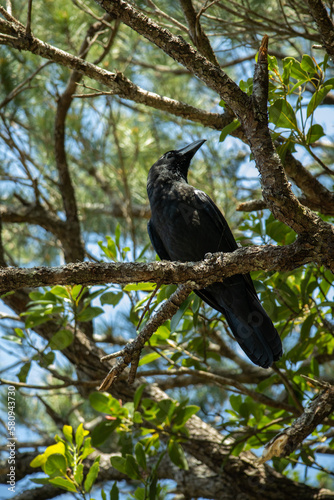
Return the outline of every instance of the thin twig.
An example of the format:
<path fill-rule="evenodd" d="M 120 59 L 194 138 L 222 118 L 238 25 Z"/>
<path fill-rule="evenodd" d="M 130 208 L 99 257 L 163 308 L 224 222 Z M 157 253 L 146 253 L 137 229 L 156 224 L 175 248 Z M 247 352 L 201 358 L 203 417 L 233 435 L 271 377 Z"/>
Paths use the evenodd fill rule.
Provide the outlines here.
<path fill-rule="evenodd" d="M 2 14 L 7 20 L 16 24 L 24 28 L 24 25 L 14 17 L 12 15 L 12 8 L 8 9 L 8 5 L 12 5 L 8 2 L 7 3 L 7 11 L 4 7 L 0 6 L 0 14 Z"/>
<path fill-rule="evenodd" d="M 28 8 L 27 17 L 26 32 L 26 36 L 30 37 L 31 35 L 31 23 L 32 5 L 32 0 L 28 0 Z"/>
<path fill-rule="evenodd" d="M 144 309 L 140 318 L 137 326 L 136 329 L 138 331 L 140 326 L 147 311 L 149 311 L 149 308 L 152 301 L 156 294 L 160 288 L 162 283 L 160 282 L 161 283 L 157 283 L 157 285 L 153 292 L 152 293 Z"/>
<path fill-rule="evenodd" d="M 286 389 L 290 395 L 294 402 L 300 413 L 303 413 L 304 409 L 297 396 L 289 380 L 286 376 L 274 363 L 272 366 L 273 372 L 274 370 L 281 379 Z"/>
<path fill-rule="evenodd" d="M 93 387 L 95 386 L 100 382 L 96 381 L 72 381 L 66 382 L 62 384 L 49 385 L 45 385 L 41 386 L 42 385 L 29 384 L 21 382 L 12 381 L 0 378 L 0 385 L 11 385 L 18 388 L 25 388 L 50 391 L 51 390 L 66 388 L 70 386 L 82 386 Z"/>
<path fill-rule="evenodd" d="M 167 320 L 173 317 L 176 312 L 192 290 L 189 285 L 181 285 L 158 310 L 147 322 L 136 338 L 128 343 L 121 351 L 110 356 L 120 358 L 114 367 L 110 370 L 108 374 L 102 382 L 99 388 L 100 391 L 107 390 L 125 369 L 129 364 L 133 365 L 130 371 L 129 383 L 133 382 L 139 361 L 140 355 L 145 343 L 149 340 L 155 331 Z M 107 357 L 105 355 L 101 360 L 105 361 Z"/>

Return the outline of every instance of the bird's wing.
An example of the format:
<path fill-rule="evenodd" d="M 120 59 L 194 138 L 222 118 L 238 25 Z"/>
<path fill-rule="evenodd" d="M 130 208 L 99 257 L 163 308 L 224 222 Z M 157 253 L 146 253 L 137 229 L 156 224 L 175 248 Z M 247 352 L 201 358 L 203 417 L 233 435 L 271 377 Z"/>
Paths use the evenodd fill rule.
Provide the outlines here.
<path fill-rule="evenodd" d="M 217 228 L 217 234 L 220 234 L 220 239 L 218 242 L 216 252 L 231 252 L 237 249 L 238 247 L 233 235 L 226 221 L 218 207 L 217 207 L 213 201 L 207 194 L 200 190 L 195 189 L 194 193 L 196 201 L 198 207 L 201 208 L 216 226 Z"/>
<path fill-rule="evenodd" d="M 160 259 L 165 260 L 171 260 L 169 255 L 163 244 L 163 243 L 154 226 L 152 222 L 152 220 L 149 220 L 147 227 L 149 236 L 152 244 L 156 252 L 160 258 Z"/>
<path fill-rule="evenodd" d="M 195 189 L 195 195 L 198 203 L 202 203 L 202 208 L 215 224 L 220 235 L 220 238 L 216 252 L 232 252 L 239 248 L 238 247 L 231 230 L 224 217 L 219 209 L 208 195 L 202 191 Z M 246 283 L 247 287 L 251 293 L 257 295 L 253 282 L 249 274 L 243 274 L 242 276 Z M 210 303 L 209 297 L 205 299 Z"/>

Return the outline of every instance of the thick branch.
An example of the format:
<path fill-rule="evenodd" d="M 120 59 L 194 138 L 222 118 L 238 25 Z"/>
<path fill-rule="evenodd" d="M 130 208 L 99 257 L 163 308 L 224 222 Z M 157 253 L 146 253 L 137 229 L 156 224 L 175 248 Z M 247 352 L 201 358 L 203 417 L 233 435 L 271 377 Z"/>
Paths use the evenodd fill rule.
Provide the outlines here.
<path fill-rule="evenodd" d="M 334 60 L 334 28 L 333 23 L 322 0 L 307 0 L 310 12 L 315 21 L 320 32 L 323 44 L 329 56 Z"/>
<path fill-rule="evenodd" d="M 38 267 L 30 269 L 20 268 L 5 268 L 0 270 L 0 294 L 25 287 L 31 287 L 81 284 L 86 286 L 109 283 L 125 284 L 135 282 L 160 282 L 164 284 L 194 282 L 202 286 L 218 281 L 233 275 L 257 270 L 274 271 L 285 271 L 290 270 L 317 259 L 319 255 L 316 246 L 298 239 L 295 243 L 283 247 L 270 245 L 241 248 L 232 253 L 208 255 L 204 261 L 183 263 L 166 261 L 147 263 L 86 263 L 72 263 L 65 266 L 55 267 Z M 196 284 L 192 283 L 192 287 L 196 289 Z"/>
<path fill-rule="evenodd" d="M 267 445 L 260 461 L 262 463 L 270 459 L 274 456 L 282 457 L 290 455 L 302 443 L 305 438 L 315 430 L 317 426 L 323 422 L 325 418 L 332 414 L 334 410 L 334 386 L 329 385 L 317 398 L 310 402 L 303 412 L 294 422 L 290 427 L 281 432 L 273 439 Z"/>
<path fill-rule="evenodd" d="M 190 36 L 193 42 L 198 49 L 200 53 L 206 57 L 210 61 L 214 64 L 218 66 L 218 62 L 209 40 L 206 34 L 203 30 L 199 18 L 199 14 L 195 10 L 193 5 L 192 0 L 180 0 L 181 5 L 187 21 Z"/>
<path fill-rule="evenodd" d="M 156 22 L 144 15 L 131 5 L 123 0 L 94 0 L 107 12 L 116 16 L 123 22 L 161 49 L 168 55 L 188 69 L 191 73 L 195 75 L 219 95 L 233 110 L 237 114 L 243 114 L 245 109 L 250 103 L 250 99 L 226 73 L 218 66 L 212 63 L 200 54 L 189 44 L 181 37 L 175 36 L 168 30 L 159 26 Z"/>
<path fill-rule="evenodd" d="M 323 214 L 334 215 L 334 193 L 328 189 L 322 184 L 310 173 L 308 169 L 303 166 L 300 161 L 295 158 L 291 152 L 287 151 L 284 167 L 287 174 L 303 192 L 306 198 L 306 202 L 310 208 L 318 210 Z"/>

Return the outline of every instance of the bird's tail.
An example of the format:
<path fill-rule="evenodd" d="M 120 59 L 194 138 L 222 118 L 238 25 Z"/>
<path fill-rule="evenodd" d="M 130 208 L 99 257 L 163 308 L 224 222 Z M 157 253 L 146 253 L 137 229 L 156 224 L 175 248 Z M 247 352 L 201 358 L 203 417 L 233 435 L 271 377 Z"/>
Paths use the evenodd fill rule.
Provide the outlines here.
<path fill-rule="evenodd" d="M 260 303 L 252 284 L 249 286 L 242 276 L 230 278 L 223 283 L 216 283 L 204 289 L 200 290 L 198 294 L 203 300 L 216 309 L 223 313 L 234 336 L 243 350 L 252 362 L 264 368 L 269 367 L 282 356 L 282 343 L 277 331 L 268 315 Z"/>
<path fill-rule="evenodd" d="M 270 367 L 274 361 L 277 361 L 282 355 L 282 345 L 278 333 L 269 317 L 259 302 L 257 304 L 254 298 L 253 308 L 250 314 L 245 318 L 230 311 L 225 310 L 224 315 L 233 334 L 241 347 L 249 358 L 256 364 L 264 368 Z"/>

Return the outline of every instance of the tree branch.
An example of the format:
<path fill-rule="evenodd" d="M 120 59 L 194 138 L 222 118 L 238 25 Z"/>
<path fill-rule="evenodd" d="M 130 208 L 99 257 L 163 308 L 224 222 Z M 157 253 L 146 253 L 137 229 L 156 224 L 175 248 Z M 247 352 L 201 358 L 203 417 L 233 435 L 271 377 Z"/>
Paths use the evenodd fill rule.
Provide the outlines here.
<path fill-rule="evenodd" d="M 334 60 L 334 26 L 332 21 L 322 0 L 306 0 L 311 14 L 316 23 L 322 39 L 323 44 L 329 56 Z"/>
<path fill-rule="evenodd" d="M 142 35 L 166 53 L 185 67 L 219 95 L 233 111 L 241 123 L 255 159 L 257 167 L 261 175 L 263 197 L 276 218 L 288 225 L 298 234 L 313 233 L 319 230 L 323 232 L 323 236 L 334 247 L 334 228 L 301 204 L 293 193 L 287 179 L 280 159 L 274 147 L 267 124 L 267 114 L 253 106 L 254 100 L 242 91 L 234 81 L 230 78 L 218 67 L 213 64 L 197 52 L 183 39 L 174 35 L 169 31 L 163 28 L 123 0 L 95 0 L 106 12 L 115 15 L 127 25 Z M 322 249 L 325 265 L 332 266 L 332 250 Z M 260 81 L 264 84 L 264 78 Z M 262 60 L 257 64 L 261 65 Z"/>
<path fill-rule="evenodd" d="M 147 91 L 133 83 L 120 72 L 112 73 L 84 60 L 80 57 L 74 56 L 66 52 L 44 42 L 33 36 L 29 39 L 26 37 L 25 30 L 7 21 L 0 19 L 0 31 L 7 34 L 0 37 L 0 44 L 5 44 L 20 50 L 26 50 L 47 59 L 67 67 L 95 80 L 111 89 L 112 93 L 122 98 L 126 99 L 190 120 L 215 129 L 220 130 L 226 126 L 231 120 L 229 115 L 207 112 L 171 98 L 159 95 L 155 93 Z"/>
<path fill-rule="evenodd" d="M 191 39 L 202 55 L 204 56 L 215 65 L 219 65 L 218 61 L 212 48 L 209 40 L 206 34 L 203 30 L 201 26 L 198 14 L 195 10 L 193 5 L 192 0 L 180 0 L 181 5 L 187 21 L 188 26 Z"/>
<path fill-rule="evenodd" d="M 302 442 L 306 437 L 314 431 L 317 426 L 323 422 L 326 417 L 333 413 L 334 409 L 334 386 L 327 384 L 327 388 L 315 399 L 308 404 L 304 411 L 294 422 L 290 427 L 281 432 L 267 444 L 262 457 L 258 462 L 261 464 L 275 456 L 282 457 L 290 455 Z"/>
<path fill-rule="evenodd" d="M 141 352 L 145 344 L 162 324 L 167 320 L 172 318 L 191 291 L 190 286 L 182 285 L 170 296 L 168 300 L 164 302 L 157 312 L 149 319 L 135 340 L 128 342 L 122 350 L 116 353 L 102 357 L 101 361 L 106 361 L 116 357 L 120 357 L 117 363 L 109 372 L 101 384 L 98 390 L 107 390 L 130 363 L 131 368 L 129 379 L 130 384 L 134 382 Z"/>
<path fill-rule="evenodd" d="M 261 497 L 266 498 L 277 498 L 277 491 L 280 491 L 281 498 L 312 500 L 330 500 L 334 499 L 334 493 L 324 489 L 314 488 L 304 484 L 299 484 L 264 465 L 256 467 L 255 463 L 256 457 L 250 452 L 243 453 L 238 457 L 230 456 L 230 447 L 222 442 L 222 434 L 197 416 L 192 416 L 187 423 L 189 437 L 184 440 L 183 445 L 187 453 L 207 466 L 210 471 L 218 476 L 224 485 L 224 499 L 232 500 L 236 498 L 236 494 L 242 493 L 244 500 L 250 500 Z M 83 377 L 87 380 L 94 380 L 104 376 L 104 368 L 100 361 L 104 353 L 94 342 L 78 330 L 73 343 L 61 352 L 77 367 L 79 377 Z M 124 379 L 119 379 L 112 387 L 112 393 L 115 398 L 125 401 L 133 401 L 134 391 L 144 381 L 140 380 L 131 387 Z M 5 298 L 6 303 L 19 313 L 25 310 L 28 298 L 26 292 L 18 292 Z M 156 384 L 147 384 L 144 390 L 144 396 L 157 401 L 168 398 L 167 394 L 160 390 Z M 47 323 L 36 327 L 36 331 L 48 341 L 56 329 L 51 327 L 52 320 Z M 60 325 L 55 325 L 57 329 Z"/>
<path fill-rule="evenodd" d="M 230 276 L 257 270 L 272 271 L 288 271 L 319 258 L 317 245 L 297 239 L 293 244 L 285 246 L 266 245 L 240 248 L 232 253 L 218 254 L 208 254 L 204 261 L 183 263 L 166 261 L 147 263 L 93 263 L 87 262 L 70 264 L 58 267 L 14 268 L 5 268 L 0 270 L 0 293 L 4 293 L 24 287 L 31 287 L 81 284 L 85 286 L 112 283 L 124 284 L 135 282 L 160 282 L 165 284 L 194 282 L 191 286 L 196 289 L 196 284 L 202 287 Z"/>

